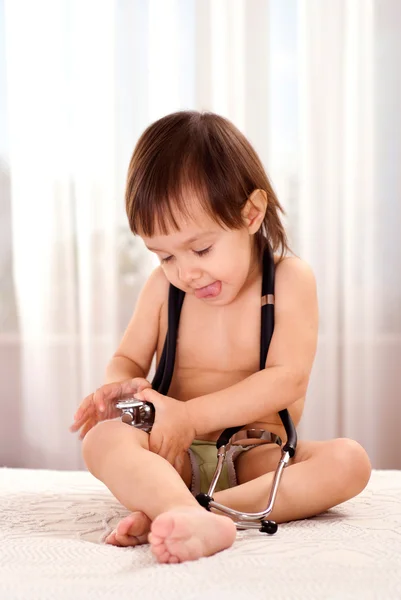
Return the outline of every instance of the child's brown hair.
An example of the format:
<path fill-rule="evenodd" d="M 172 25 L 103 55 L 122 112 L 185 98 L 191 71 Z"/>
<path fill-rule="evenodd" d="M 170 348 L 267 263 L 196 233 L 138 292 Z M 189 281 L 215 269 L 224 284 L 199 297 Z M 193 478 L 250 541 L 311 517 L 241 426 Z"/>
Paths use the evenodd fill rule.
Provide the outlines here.
<path fill-rule="evenodd" d="M 234 229 L 243 226 L 241 211 L 251 193 L 256 189 L 265 190 L 267 197 L 267 210 L 262 226 L 255 236 L 258 251 L 262 251 L 267 239 L 273 252 L 279 251 L 282 258 L 289 249 L 286 234 L 279 215 L 284 212 L 272 188 L 258 155 L 243 134 L 227 119 L 210 112 L 182 111 L 165 116 L 149 126 L 139 139 L 129 165 L 126 189 L 126 209 L 130 227 L 133 233 L 152 236 L 157 228 L 163 234 L 167 234 L 170 228 L 178 229 L 174 214 L 191 215 L 191 206 L 187 199 L 190 192 L 194 193 L 208 215 L 221 225 Z"/>

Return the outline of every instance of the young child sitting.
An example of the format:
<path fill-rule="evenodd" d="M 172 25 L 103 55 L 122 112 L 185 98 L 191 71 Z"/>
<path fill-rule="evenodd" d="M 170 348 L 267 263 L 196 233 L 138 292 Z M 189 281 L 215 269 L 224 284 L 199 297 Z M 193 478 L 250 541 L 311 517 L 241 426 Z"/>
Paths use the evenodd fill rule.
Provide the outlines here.
<path fill-rule="evenodd" d="M 232 545 L 237 534 L 233 519 L 200 507 L 194 495 L 207 490 L 216 462 L 216 441 L 223 430 L 233 426 L 259 427 L 286 439 L 278 412 L 287 408 L 296 427 L 300 421 L 317 344 L 318 314 L 315 280 L 310 268 L 300 258 L 290 256 L 285 232 L 280 217 L 281 208 L 257 154 L 243 135 L 228 120 L 211 113 L 179 112 L 164 117 L 148 127 L 137 144 L 130 162 L 126 190 L 126 206 L 130 227 L 158 257 L 161 264 L 151 274 L 142 291 L 125 334 L 107 369 L 106 384 L 83 400 L 70 427 L 83 438 L 83 455 L 89 471 L 104 483 L 132 514 L 121 521 L 106 542 L 124 547 L 148 542 L 159 563 L 175 563 L 209 556 Z M 312 517 L 362 492 L 370 477 L 371 467 L 366 451 L 350 438 L 325 441 L 299 441 L 297 449 L 282 477 L 271 519 L 282 522 Z M 273 443 L 247 449 L 239 447 L 231 454 L 223 483 L 213 495 L 215 501 L 242 512 L 264 511 L 281 450 Z M 159 363 L 167 331 L 168 292 L 170 284 L 185 292 L 178 332 L 175 366 L 168 397 L 153 390 L 147 378 L 154 353 Z M 275 265 L 275 326 L 264 369 L 260 368 L 262 254 L 267 246 L 273 254 Z M 154 404 L 155 422 L 150 434 L 122 422 L 116 403 L 127 394 Z"/>

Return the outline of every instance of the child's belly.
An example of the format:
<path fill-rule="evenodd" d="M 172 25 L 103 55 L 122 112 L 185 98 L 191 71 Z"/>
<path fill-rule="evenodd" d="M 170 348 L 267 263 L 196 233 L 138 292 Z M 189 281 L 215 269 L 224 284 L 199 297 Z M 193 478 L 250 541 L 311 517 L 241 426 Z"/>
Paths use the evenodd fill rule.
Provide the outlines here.
<path fill-rule="evenodd" d="M 250 376 L 254 371 L 245 370 L 241 371 L 214 371 L 194 369 L 176 369 L 174 375 L 169 392 L 169 396 L 182 401 L 186 401 L 192 398 L 212 393 L 231 386 Z M 264 429 L 279 436 L 284 440 L 286 440 L 285 431 L 278 413 L 271 413 L 263 416 L 256 422 L 244 424 L 244 428 L 253 428 Z M 304 403 L 304 399 L 301 399 L 291 406 L 290 414 L 296 426 L 301 418 Z M 202 435 L 199 439 L 216 441 L 223 430 L 217 431 Z M 244 398 L 244 402 L 249 402 L 250 398 Z"/>

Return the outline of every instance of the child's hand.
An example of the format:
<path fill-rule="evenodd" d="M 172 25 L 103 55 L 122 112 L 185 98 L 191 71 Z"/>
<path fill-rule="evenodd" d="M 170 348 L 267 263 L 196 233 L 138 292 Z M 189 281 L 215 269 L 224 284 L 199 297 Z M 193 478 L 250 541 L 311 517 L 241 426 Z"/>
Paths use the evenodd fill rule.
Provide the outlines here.
<path fill-rule="evenodd" d="M 178 472 L 181 475 L 184 462 L 183 456 L 190 446 L 196 435 L 196 430 L 189 417 L 186 402 L 177 400 L 160 394 L 152 389 L 145 389 L 136 395 L 137 399 L 151 402 L 155 408 L 155 421 L 150 433 L 149 444 L 149 449 L 153 452 L 165 458 Z"/>
<path fill-rule="evenodd" d="M 120 382 L 111 383 L 103 386 L 85 398 L 80 405 L 74 416 L 74 422 L 70 427 L 70 432 L 75 432 L 81 429 L 80 435 L 80 439 L 83 439 L 87 432 L 99 422 L 103 420 L 112 419 L 118 417 L 122 412 L 115 408 L 115 404 L 124 396 L 133 395 L 147 388 L 151 388 L 150 382 L 143 378 L 138 377 Z"/>

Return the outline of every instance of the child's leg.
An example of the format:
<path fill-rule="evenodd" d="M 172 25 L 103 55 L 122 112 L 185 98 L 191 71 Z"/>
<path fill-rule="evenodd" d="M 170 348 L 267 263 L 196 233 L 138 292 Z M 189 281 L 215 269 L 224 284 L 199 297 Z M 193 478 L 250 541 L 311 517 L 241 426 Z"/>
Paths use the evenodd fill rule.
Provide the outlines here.
<path fill-rule="evenodd" d="M 273 511 L 267 518 L 281 523 L 314 516 L 355 496 L 363 490 L 369 481 L 371 470 L 369 459 L 363 448 L 352 440 L 342 438 L 323 442 L 299 442 L 295 457 L 284 470 Z M 267 505 L 275 470 L 281 455 L 281 450 L 278 446 L 264 445 L 239 455 L 235 465 L 239 486 L 214 493 L 214 500 L 228 507 L 244 512 L 254 512 L 263 511 Z M 139 527 L 149 530 L 150 522 L 143 523 L 144 515 L 136 514 L 130 516 L 122 523 L 124 532 L 123 541 L 124 545 L 134 545 L 129 535 L 135 535 Z M 129 519 L 134 520 L 134 524 L 130 524 Z M 190 467 L 189 456 L 187 461 Z"/>
<path fill-rule="evenodd" d="M 370 477 L 371 467 L 367 454 L 358 443 L 347 439 L 337 439 L 321 442 L 300 441 L 294 458 L 284 470 L 279 487 L 273 511 L 267 518 L 280 523 L 315 516 L 359 494 L 366 486 Z M 236 462 L 236 470 L 239 486 L 214 493 L 214 500 L 228 507 L 244 512 L 262 512 L 267 506 L 275 469 L 281 455 L 281 450 L 278 446 L 263 445 L 240 455 Z"/>
<path fill-rule="evenodd" d="M 131 511 L 142 511 L 153 521 L 149 538 L 154 554 L 160 562 L 179 562 L 213 554 L 228 547 L 234 542 L 236 534 L 235 526 L 231 519 L 207 512 L 199 505 L 176 470 L 163 458 L 149 451 L 148 446 L 148 434 L 118 421 L 107 421 L 97 425 L 84 437 L 83 450 L 84 458 L 91 473 L 105 484 L 120 502 Z"/>

